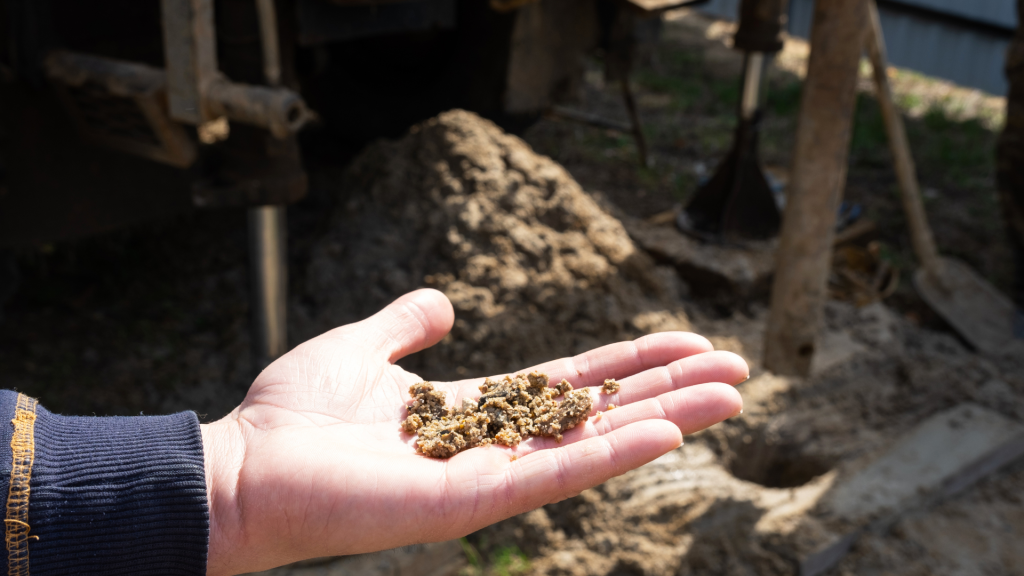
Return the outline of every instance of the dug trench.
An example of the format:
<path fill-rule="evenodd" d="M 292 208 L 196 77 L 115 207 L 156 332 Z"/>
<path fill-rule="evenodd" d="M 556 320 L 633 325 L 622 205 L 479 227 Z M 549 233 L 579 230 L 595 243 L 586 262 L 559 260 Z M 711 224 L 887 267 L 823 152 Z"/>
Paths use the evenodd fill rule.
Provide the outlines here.
<path fill-rule="evenodd" d="M 693 300 L 678 268 L 653 257 L 630 237 L 627 226 L 561 167 L 487 121 L 467 112 L 451 111 L 414 127 L 401 140 L 377 142 L 356 159 L 341 180 L 329 231 L 313 245 L 301 292 L 292 300 L 294 342 L 367 315 L 404 292 L 426 284 L 446 293 L 456 310 L 455 328 L 439 345 L 402 361 L 405 367 L 431 381 L 508 372 L 614 341 L 663 330 L 691 330 L 707 335 L 714 345 L 746 357 L 754 377 L 739 386 L 746 405 L 743 415 L 686 439 L 685 445 L 654 462 L 576 496 L 482 530 L 464 541 L 482 561 L 472 572 L 488 573 L 488 562 L 515 548 L 529 559 L 518 567 L 531 573 L 577 575 L 790 574 L 796 571 L 805 527 L 821 520 L 817 504 L 843 475 L 936 412 L 970 401 L 1019 421 L 1024 415 L 1024 354 L 982 357 L 969 351 L 952 334 L 922 329 L 879 302 L 862 308 L 840 302 L 829 302 L 816 372 L 806 379 L 779 378 L 758 365 L 767 311 L 756 299 L 730 309 Z M 853 550 L 838 570 L 921 561 L 930 568 L 957 565 L 939 550 L 920 555 L 931 543 L 906 529 L 885 541 L 903 544 Z M 1007 497 L 1001 509 L 1024 515 L 1024 503 Z M 1021 483 L 1021 473 L 1012 469 L 991 482 Z M 990 542 L 1001 542 L 1009 536 L 993 530 Z"/>

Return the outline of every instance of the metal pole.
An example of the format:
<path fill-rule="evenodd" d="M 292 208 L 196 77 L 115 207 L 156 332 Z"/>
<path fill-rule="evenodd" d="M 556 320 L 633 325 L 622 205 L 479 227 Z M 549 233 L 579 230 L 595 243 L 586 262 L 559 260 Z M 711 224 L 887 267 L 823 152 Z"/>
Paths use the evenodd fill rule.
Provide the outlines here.
<path fill-rule="evenodd" d="M 254 299 L 254 319 L 257 335 L 257 350 L 265 364 L 287 352 L 287 226 L 285 205 L 268 205 L 250 208 L 248 213 L 250 253 Z M 273 0 L 256 0 L 264 62 L 264 71 L 267 83 L 272 86 L 279 85 L 281 78 L 276 14 Z"/>
<path fill-rule="evenodd" d="M 741 117 L 744 121 L 753 119 L 760 107 L 761 82 L 763 74 L 764 62 L 764 52 L 747 52 L 744 56 L 744 73 L 741 100 Z"/>
<path fill-rule="evenodd" d="M 644 168 L 650 168 L 648 157 L 647 145 L 642 126 L 629 81 L 628 68 L 621 81 L 621 87 L 625 104 L 631 120 L 631 127 L 637 148 L 640 165 Z"/>
<path fill-rule="evenodd" d="M 285 207 L 274 205 L 250 208 L 248 212 L 250 255 L 254 301 L 254 317 L 257 335 L 257 351 L 267 360 L 273 360 L 287 351 L 287 332 L 286 313 L 287 291 L 286 228 Z"/>
<path fill-rule="evenodd" d="M 271 86 L 276 86 L 280 84 L 281 74 L 280 51 L 277 30 L 277 22 L 274 0 L 256 0 L 257 12 L 259 21 L 264 73 L 267 84 Z"/>
<path fill-rule="evenodd" d="M 811 50 L 798 121 L 790 188 L 784 213 L 771 298 L 771 308 L 765 343 L 765 367 L 779 374 L 808 375 L 813 357 L 827 290 L 827 279 L 831 263 L 836 211 L 846 180 L 847 163 L 855 106 L 859 64 L 868 28 L 867 0 L 830 0 L 816 3 L 811 34 Z"/>

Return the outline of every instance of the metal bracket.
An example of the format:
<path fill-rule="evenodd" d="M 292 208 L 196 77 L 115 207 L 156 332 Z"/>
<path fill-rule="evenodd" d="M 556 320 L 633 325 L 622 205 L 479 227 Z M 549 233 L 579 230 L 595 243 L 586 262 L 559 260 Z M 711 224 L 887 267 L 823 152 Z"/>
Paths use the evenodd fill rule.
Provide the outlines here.
<path fill-rule="evenodd" d="M 283 139 L 296 132 L 314 116 L 299 94 L 284 87 L 257 86 L 232 82 L 218 70 L 213 5 L 213 0 L 161 0 L 170 117 L 196 126 L 222 117 L 268 129 L 275 137 Z"/>

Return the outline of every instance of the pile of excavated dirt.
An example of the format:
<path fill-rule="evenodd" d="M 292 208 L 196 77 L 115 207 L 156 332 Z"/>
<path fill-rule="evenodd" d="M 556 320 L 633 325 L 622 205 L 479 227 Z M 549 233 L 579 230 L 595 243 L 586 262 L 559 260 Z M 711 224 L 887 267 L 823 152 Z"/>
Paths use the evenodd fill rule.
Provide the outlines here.
<path fill-rule="evenodd" d="M 425 285 L 443 291 L 455 306 L 456 320 L 451 334 L 438 345 L 403 362 L 404 366 L 434 380 L 513 372 L 552 358 L 572 355 L 600 345 L 656 331 L 690 328 L 680 302 L 678 281 L 670 269 L 656 267 L 652 259 L 633 244 L 620 222 L 603 211 L 558 163 L 533 152 L 520 138 L 503 133 L 496 125 L 469 112 L 454 110 L 418 125 L 400 140 L 373 144 L 355 160 L 343 180 L 337 209 L 329 234 L 314 247 L 306 280 L 305 294 L 295 312 L 299 340 L 371 314 L 401 294 Z"/>

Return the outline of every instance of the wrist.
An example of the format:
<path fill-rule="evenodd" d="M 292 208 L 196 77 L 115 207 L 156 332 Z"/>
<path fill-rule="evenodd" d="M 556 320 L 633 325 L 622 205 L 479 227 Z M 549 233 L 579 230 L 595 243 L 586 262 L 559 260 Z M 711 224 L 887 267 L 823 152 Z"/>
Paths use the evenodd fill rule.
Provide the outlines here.
<path fill-rule="evenodd" d="M 236 422 L 229 416 L 217 422 L 201 425 L 209 515 L 209 536 L 207 570 L 207 576 L 216 576 L 238 573 L 232 566 L 237 558 L 237 551 L 243 547 L 245 532 L 242 525 L 237 495 L 238 478 L 244 456 L 244 442 Z"/>

